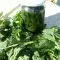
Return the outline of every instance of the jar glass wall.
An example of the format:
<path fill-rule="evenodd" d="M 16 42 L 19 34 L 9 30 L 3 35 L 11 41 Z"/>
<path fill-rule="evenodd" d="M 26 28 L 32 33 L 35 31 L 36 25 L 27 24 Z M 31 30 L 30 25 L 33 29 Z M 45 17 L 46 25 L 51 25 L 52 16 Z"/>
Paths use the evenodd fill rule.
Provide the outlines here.
<path fill-rule="evenodd" d="M 22 6 L 22 9 L 20 14 L 22 18 L 22 20 L 25 22 L 23 23 L 25 28 L 26 28 L 26 30 L 33 32 L 38 32 L 38 30 L 41 31 L 44 27 L 44 19 L 45 11 L 44 6 L 40 6 L 32 7 Z"/>

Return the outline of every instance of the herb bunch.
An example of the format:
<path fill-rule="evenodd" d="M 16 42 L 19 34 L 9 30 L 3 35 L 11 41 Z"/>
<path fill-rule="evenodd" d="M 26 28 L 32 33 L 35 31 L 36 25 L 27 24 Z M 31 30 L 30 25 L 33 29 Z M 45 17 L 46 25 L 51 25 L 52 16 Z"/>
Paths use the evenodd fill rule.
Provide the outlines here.
<path fill-rule="evenodd" d="M 45 28 L 42 32 L 43 33 L 35 33 L 25 29 L 27 28 L 23 26 L 26 26 L 24 24 L 24 20 L 21 19 L 23 19 L 20 14 L 20 12 L 13 17 L 14 18 L 0 19 L 0 60 L 60 60 L 60 29 L 56 27 L 49 28 Z M 26 23 L 27 25 L 27 22 Z"/>

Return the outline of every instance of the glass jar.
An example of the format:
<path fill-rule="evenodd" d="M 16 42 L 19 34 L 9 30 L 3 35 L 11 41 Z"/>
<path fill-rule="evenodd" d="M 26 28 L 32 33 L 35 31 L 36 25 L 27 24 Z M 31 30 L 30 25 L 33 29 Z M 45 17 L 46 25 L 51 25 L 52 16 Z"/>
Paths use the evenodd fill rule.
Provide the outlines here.
<path fill-rule="evenodd" d="M 20 14 L 21 20 L 23 20 L 23 25 L 25 30 L 26 29 L 27 31 L 34 32 L 38 32 L 43 30 L 44 26 L 44 20 L 45 14 L 45 10 L 44 6 L 45 0 L 29 0 L 31 1 L 27 0 L 22 0 L 21 6 L 21 10 L 19 14 Z"/>

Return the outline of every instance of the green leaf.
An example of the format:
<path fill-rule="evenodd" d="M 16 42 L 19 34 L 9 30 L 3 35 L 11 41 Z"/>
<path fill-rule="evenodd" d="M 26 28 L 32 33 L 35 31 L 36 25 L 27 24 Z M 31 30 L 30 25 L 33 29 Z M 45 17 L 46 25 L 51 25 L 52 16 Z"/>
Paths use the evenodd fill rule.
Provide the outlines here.
<path fill-rule="evenodd" d="M 16 60 L 17 58 L 18 53 L 20 52 L 21 48 L 11 48 L 13 49 L 9 49 L 11 50 L 7 52 L 8 60 Z"/>
<path fill-rule="evenodd" d="M 24 60 L 24 57 L 21 56 L 17 59 L 20 60 Z"/>
<path fill-rule="evenodd" d="M 48 55 L 49 53 L 50 59 L 51 60 L 58 60 L 58 58 L 53 54 L 49 52 Z"/>
<path fill-rule="evenodd" d="M 37 52 L 39 51 L 35 51 L 33 56 L 32 59 L 35 60 L 41 60 L 40 57 L 39 53 Z"/>
<path fill-rule="evenodd" d="M 0 42 L 0 49 L 1 51 L 4 47 L 5 49 L 7 45 L 7 41 L 3 41 L 5 42 Z"/>
<path fill-rule="evenodd" d="M 55 29 L 51 28 L 53 29 L 47 29 L 43 30 L 43 34 L 44 38 L 49 39 L 47 40 L 55 41 L 55 39 L 54 35 Z"/>
<path fill-rule="evenodd" d="M 24 55 L 24 60 L 29 60 L 29 56 Z"/>

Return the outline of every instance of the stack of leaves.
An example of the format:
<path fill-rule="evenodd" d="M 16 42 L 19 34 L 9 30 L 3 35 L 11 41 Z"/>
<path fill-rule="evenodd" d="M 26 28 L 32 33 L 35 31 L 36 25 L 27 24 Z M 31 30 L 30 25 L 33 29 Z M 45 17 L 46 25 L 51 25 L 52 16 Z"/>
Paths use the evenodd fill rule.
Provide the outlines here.
<path fill-rule="evenodd" d="M 17 15 L 12 18 L 9 18 L 0 20 L 0 60 L 60 60 L 60 29 L 56 27 L 48 28 L 45 29 L 41 32 L 43 33 L 33 33 L 24 29 L 26 28 L 23 26 L 23 20 L 21 20 L 20 15 L 17 14 Z"/>

